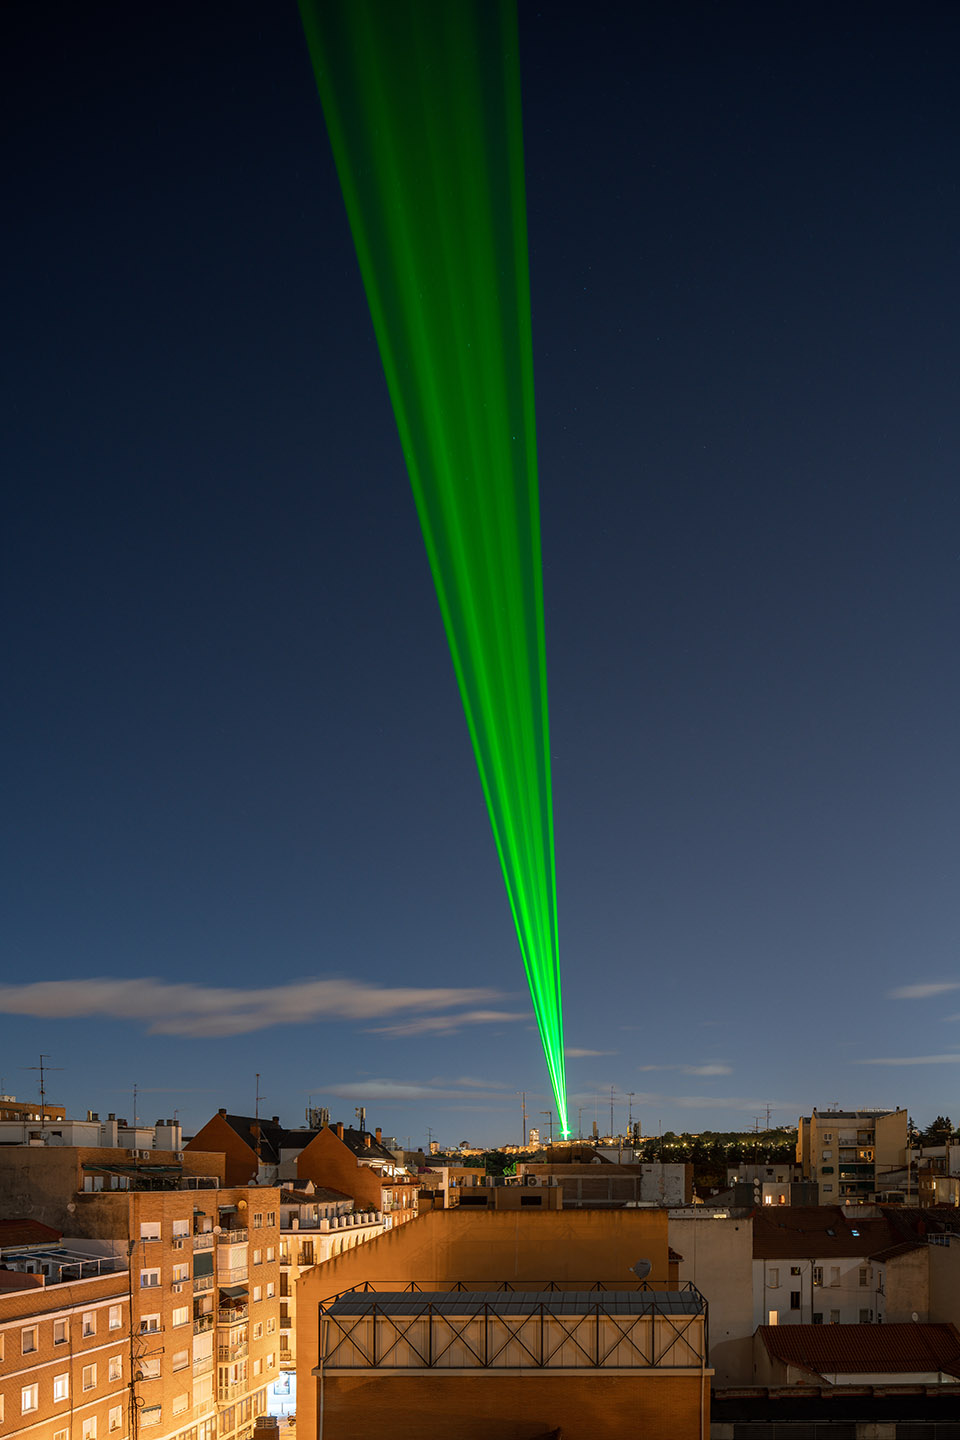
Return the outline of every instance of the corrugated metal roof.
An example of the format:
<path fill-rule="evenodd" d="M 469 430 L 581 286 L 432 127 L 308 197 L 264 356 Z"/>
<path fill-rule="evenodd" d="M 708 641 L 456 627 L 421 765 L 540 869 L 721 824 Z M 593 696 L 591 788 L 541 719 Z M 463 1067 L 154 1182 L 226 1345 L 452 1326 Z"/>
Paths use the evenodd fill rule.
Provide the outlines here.
<path fill-rule="evenodd" d="M 543 1307 L 554 1314 L 575 1315 L 596 1312 L 614 1315 L 640 1315 L 653 1312 L 678 1315 L 701 1314 L 704 1307 L 702 1297 L 691 1291 L 661 1292 L 639 1291 L 574 1291 L 382 1292 L 355 1292 L 340 1296 L 325 1311 L 334 1316 L 359 1316 L 378 1312 L 406 1318 L 422 1315 L 429 1310 L 444 1315 L 469 1315 L 478 1313 L 486 1307 L 500 1316 L 531 1314 Z"/>
<path fill-rule="evenodd" d="M 942 1371 L 960 1376 L 960 1335 L 952 1324 L 871 1324 L 759 1326 L 757 1332 L 770 1355 L 784 1363 L 803 1367 L 817 1374 L 846 1373 L 889 1373 Z"/>

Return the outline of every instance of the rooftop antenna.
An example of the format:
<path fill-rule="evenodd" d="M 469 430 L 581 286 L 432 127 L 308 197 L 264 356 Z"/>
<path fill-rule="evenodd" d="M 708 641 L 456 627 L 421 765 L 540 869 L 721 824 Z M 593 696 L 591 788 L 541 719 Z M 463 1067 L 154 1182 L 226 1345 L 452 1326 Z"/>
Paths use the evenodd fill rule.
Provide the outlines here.
<path fill-rule="evenodd" d="M 138 1087 L 136 1083 L 133 1084 L 133 1125 L 134 1131 L 138 1127 L 137 1100 Z"/>
<path fill-rule="evenodd" d="M 553 1146 L 554 1130 L 554 1118 L 552 1110 L 546 1110 L 539 1112 L 549 1118 L 550 1136 L 550 1145 Z"/>
<path fill-rule="evenodd" d="M 255 1102 L 255 1151 L 258 1164 L 258 1171 L 261 1161 L 261 1142 L 259 1118 L 259 1107 L 261 1098 L 260 1091 L 260 1072 L 255 1072 L 256 1085 Z"/>
<path fill-rule="evenodd" d="M 527 1145 L 527 1121 L 526 1110 L 525 1091 L 521 1091 L 520 1094 L 522 1105 L 522 1137 L 521 1146 L 525 1149 Z"/>
<path fill-rule="evenodd" d="M 632 1128 L 633 1124 L 632 1117 L 632 1102 L 636 1092 L 628 1092 L 628 1134 L 632 1137 Z"/>
<path fill-rule="evenodd" d="M 365 1106 L 355 1107 L 355 1116 L 359 1121 L 359 1126 L 361 1131 L 365 1130 L 366 1120 L 366 1110 Z"/>
<path fill-rule="evenodd" d="M 615 1086 L 611 1084 L 610 1091 L 610 1135 L 612 1140 L 615 1132 L 614 1129 L 614 1108 Z"/>
<path fill-rule="evenodd" d="M 40 1062 L 38 1066 L 20 1067 L 26 1070 L 39 1071 L 39 1085 L 41 1109 L 40 1121 L 42 1134 L 46 1119 L 45 1110 L 45 1077 L 47 1072 L 51 1070 L 60 1070 L 64 1067 L 52 1067 L 45 1063 L 49 1059 L 49 1055 L 41 1053 L 39 1057 Z"/>

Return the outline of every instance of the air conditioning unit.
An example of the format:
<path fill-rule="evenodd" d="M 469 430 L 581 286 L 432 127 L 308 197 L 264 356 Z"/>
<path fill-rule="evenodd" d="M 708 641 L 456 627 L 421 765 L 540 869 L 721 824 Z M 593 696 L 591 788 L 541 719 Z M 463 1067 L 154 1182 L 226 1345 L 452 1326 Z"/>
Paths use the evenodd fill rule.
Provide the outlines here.
<path fill-rule="evenodd" d="M 174 1151 L 174 1157 L 177 1162 L 182 1162 L 184 1158 L 184 1151 Z"/>
<path fill-rule="evenodd" d="M 144 1160 L 150 1159 L 152 1152 L 148 1149 L 135 1149 L 133 1152 L 134 1158 Z"/>

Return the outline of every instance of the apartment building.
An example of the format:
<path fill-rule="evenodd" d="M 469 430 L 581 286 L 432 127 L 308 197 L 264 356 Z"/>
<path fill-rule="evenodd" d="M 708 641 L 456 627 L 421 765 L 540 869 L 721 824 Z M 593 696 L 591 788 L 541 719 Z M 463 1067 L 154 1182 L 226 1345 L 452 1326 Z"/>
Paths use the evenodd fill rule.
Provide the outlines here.
<path fill-rule="evenodd" d="M 223 1156 L 194 1154 L 183 1163 L 173 1153 L 148 1152 L 149 1157 L 110 1149 L 26 1147 L 0 1150 L 0 1213 L 28 1213 L 71 1233 L 71 1251 L 120 1259 L 128 1269 L 128 1332 L 131 1356 L 128 1378 L 137 1412 L 137 1428 L 154 1430 L 156 1440 L 248 1440 L 256 1417 L 268 1411 L 268 1387 L 279 1373 L 280 1329 L 279 1190 L 268 1186 L 222 1186 Z"/>
<path fill-rule="evenodd" d="M 0 1431 L 6 1440 L 126 1440 L 130 1433 L 131 1315 L 129 1277 L 125 1264 L 118 1264 L 107 1273 L 60 1283 L 47 1281 L 43 1275 L 17 1274 L 24 1286 L 0 1291 Z"/>
<path fill-rule="evenodd" d="M 805 1179 L 819 1183 L 820 1204 L 874 1204 L 885 1187 L 884 1177 L 905 1168 L 908 1128 L 908 1111 L 875 1109 L 814 1111 L 807 1117 L 800 1117 L 798 1125 L 797 1158 Z"/>
<path fill-rule="evenodd" d="M 307 1271 L 385 1232 L 385 1218 L 379 1210 L 355 1211 L 353 1199 L 336 1191 L 314 1186 L 309 1180 L 302 1189 L 281 1188 L 279 1257 L 280 1269 L 280 1366 L 294 1372 L 296 1364 L 296 1320 L 298 1280 Z"/>

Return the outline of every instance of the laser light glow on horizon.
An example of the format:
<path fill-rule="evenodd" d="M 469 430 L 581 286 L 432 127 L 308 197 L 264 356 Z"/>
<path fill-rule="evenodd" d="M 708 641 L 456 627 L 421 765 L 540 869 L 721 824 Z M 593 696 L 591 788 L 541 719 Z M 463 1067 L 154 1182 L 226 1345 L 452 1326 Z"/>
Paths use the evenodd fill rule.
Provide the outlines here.
<path fill-rule="evenodd" d="M 299 0 L 328 130 L 521 951 L 563 1135 L 569 1134 L 564 1066 L 549 738 L 517 20 L 514 0 L 457 0 L 447 5 L 398 0 Z"/>

